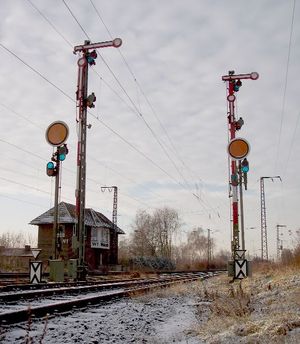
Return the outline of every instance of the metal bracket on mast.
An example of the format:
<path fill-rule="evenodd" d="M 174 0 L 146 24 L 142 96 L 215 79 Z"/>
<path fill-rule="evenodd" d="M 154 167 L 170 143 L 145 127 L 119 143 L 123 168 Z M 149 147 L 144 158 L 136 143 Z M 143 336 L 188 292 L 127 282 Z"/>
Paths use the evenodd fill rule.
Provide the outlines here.
<path fill-rule="evenodd" d="M 244 79 L 248 79 L 257 80 L 259 78 L 259 74 L 256 72 L 251 72 L 253 73 L 245 74 L 235 74 L 229 73 L 229 75 L 226 75 L 222 76 L 222 80 L 224 81 L 237 80 Z"/>
<path fill-rule="evenodd" d="M 84 45 L 75 46 L 74 49 L 73 53 L 75 54 L 78 52 L 86 51 L 88 50 L 101 48 L 110 47 L 114 47 L 119 48 L 122 44 L 122 40 L 119 38 L 115 38 L 114 40 L 110 41 L 101 42 L 95 43 L 88 43 L 91 41 L 86 41 Z"/>

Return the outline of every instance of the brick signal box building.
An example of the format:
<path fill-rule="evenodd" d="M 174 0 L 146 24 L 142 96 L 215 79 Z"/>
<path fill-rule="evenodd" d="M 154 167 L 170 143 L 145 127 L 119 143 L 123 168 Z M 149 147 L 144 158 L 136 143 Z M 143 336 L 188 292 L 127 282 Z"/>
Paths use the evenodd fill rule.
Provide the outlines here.
<path fill-rule="evenodd" d="M 110 266 L 118 265 L 118 234 L 125 234 L 123 230 L 116 226 L 106 217 L 102 214 L 91 209 L 85 209 L 85 229 L 86 233 L 85 248 L 85 262 L 87 263 L 89 270 L 107 269 Z M 75 232 L 76 217 L 75 214 L 75 206 L 69 203 L 61 202 L 58 206 L 58 237 L 60 238 L 61 248 L 60 257 L 66 260 L 76 258 L 76 254 L 72 248 L 72 239 Z M 42 250 L 38 258 L 44 261 L 53 258 L 53 228 L 54 208 L 52 208 L 31 221 L 30 224 L 38 226 L 38 248 Z"/>

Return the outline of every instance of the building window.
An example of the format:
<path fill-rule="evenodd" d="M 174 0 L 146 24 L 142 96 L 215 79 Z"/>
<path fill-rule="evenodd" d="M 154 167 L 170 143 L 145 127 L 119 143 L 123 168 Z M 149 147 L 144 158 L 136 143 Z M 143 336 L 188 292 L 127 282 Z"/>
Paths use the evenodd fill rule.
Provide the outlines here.
<path fill-rule="evenodd" d="M 62 238 L 66 237 L 65 236 L 65 226 L 63 225 L 59 225 L 58 228 L 57 233 L 57 237 Z"/>
<path fill-rule="evenodd" d="M 98 248 L 109 249 L 110 247 L 109 233 L 109 229 L 105 228 L 98 228 L 92 227 L 91 230 L 91 248 Z"/>

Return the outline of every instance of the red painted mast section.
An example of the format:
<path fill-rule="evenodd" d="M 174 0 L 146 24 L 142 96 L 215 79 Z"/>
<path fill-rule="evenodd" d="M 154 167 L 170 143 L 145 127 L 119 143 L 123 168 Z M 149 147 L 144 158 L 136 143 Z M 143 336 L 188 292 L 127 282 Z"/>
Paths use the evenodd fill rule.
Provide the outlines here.
<path fill-rule="evenodd" d="M 239 230 L 238 215 L 239 217 L 238 210 L 238 187 L 236 183 L 237 179 L 237 165 L 235 160 L 231 160 L 231 182 L 235 182 L 231 184 L 232 192 L 232 247 L 233 259 L 234 257 L 234 252 L 239 249 Z M 228 88 L 228 94 L 227 98 L 228 102 L 228 117 L 229 133 L 230 141 L 236 137 L 235 112 L 235 105 L 234 86 L 234 82 L 228 80 L 227 90 Z"/>

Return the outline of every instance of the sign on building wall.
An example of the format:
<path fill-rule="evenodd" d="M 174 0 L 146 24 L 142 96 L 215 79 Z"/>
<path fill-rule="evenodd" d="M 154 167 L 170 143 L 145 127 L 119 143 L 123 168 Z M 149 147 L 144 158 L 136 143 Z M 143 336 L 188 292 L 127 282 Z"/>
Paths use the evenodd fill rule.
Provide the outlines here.
<path fill-rule="evenodd" d="M 110 247 L 109 233 L 109 229 L 107 228 L 97 228 L 93 227 L 91 230 L 91 248 L 98 248 L 109 249 Z"/>

